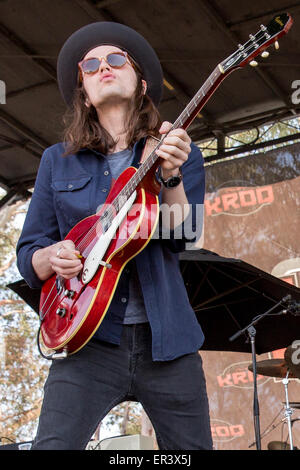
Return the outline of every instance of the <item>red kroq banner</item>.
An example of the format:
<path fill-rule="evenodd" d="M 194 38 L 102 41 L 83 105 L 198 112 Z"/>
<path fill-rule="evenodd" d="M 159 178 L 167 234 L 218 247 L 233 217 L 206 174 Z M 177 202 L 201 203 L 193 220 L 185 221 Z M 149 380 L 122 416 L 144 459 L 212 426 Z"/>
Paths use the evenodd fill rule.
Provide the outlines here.
<path fill-rule="evenodd" d="M 300 144 L 295 144 L 262 154 L 250 156 L 206 167 L 206 190 L 203 247 L 225 257 L 240 259 L 295 286 L 300 287 L 300 246 L 299 242 L 300 218 Z M 215 449 L 256 449 L 253 420 L 253 376 L 248 367 L 252 362 L 250 354 L 232 352 L 202 351 L 209 397 L 212 431 Z M 260 423 L 262 439 L 262 449 L 268 449 L 277 442 L 288 440 L 288 429 L 284 414 L 285 393 L 282 378 L 258 375 L 258 393 L 260 408 Z M 290 402 L 294 403 L 292 418 L 293 444 L 300 449 L 300 379 L 290 379 L 288 389 Z M 284 350 L 277 350 L 257 356 L 257 361 L 284 357 Z M 300 329 L 295 332 L 295 340 L 300 340 Z M 272 331 L 266 331 L 265 335 L 271 335 Z"/>

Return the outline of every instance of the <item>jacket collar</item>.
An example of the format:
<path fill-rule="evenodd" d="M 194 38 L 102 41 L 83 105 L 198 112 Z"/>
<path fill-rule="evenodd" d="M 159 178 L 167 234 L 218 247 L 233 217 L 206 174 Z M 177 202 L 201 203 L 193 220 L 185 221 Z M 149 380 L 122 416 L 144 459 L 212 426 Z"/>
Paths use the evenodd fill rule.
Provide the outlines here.
<path fill-rule="evenodd" d="M 133 151 L 134 157 L 132 165 L 137 167 L 138 166 L 142 151 L 144 147 L 146 141 L 146 137 L 143 137 L 133 145 Z M 91 149 L 85 147 L 80 149 L 77 153 L 92 152 L 99 156 L 105 157 L 105 155 L 95 149 Z"/>

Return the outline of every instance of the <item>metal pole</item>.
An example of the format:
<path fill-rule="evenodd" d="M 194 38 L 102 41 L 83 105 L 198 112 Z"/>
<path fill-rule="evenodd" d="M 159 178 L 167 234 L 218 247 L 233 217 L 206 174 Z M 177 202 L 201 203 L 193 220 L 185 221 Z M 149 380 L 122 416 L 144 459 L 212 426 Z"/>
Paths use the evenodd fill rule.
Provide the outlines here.
<path fill-rule="evenodd" d="M 286 401 L 285 412 L 285 418 L 287 419 L 289 435 L 290 446 L 290 450 L 293 450 L 293 442 L 292 433 L 291 416 L 293 412 L 289 405 L 288 390 L 288 385 L 289 381 L 288 379 L 289 371 L 288 371 L 285 379 L 282 380 L 283 385 L 284 383 Z"/>

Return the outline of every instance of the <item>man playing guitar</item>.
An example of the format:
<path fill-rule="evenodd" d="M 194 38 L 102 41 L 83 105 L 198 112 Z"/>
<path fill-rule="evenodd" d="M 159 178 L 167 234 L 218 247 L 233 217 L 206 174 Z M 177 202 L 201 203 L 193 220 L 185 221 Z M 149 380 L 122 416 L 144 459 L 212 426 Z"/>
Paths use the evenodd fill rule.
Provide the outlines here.
<path fill-rule="evenodd" d="M 201 357 L 198 352 L 205 338 L 189 302 L 179 266 L 178 254 L 201 230 L 198 225 L 197 207 L 203 204 L 205 187 L 202 154 L 182 128 L 173 129 L 170 123 L 161 121 L 157 108 L 161 98 L 163 79 L 159 61 L 153 49 L 141 35 L 126 26 L 111 22 L 99 22 L 85 26 L 70 36 L 60 51 L 57 68 L 59 89 L 69 108 L 68 121 L 62 141 L 45 150 L 41 161 L 31 202 L 17 249 L 19 270 L 31 288 L 39 288 L 53 275 L 65 282 L 80 278 L 83 268 L 82 252 L 74 242 L 66 237 L 74 225 L 96 213 L 105 202 L 111 186 L 125 169 L 131 166 L 138 168 L 147 156 L 144 152 L 148 135 L 156 139 L 164 138 L 157 152 L 160 168 L 156 175 L 161 187 L 158 197 L 161 206 L 178 208 L 168 220 L 161 211 L 155 228 L 144 247 L 124 265 L 100 325 L 78 351 L 61 360 L 53 360 L 47 381 L 37 434 L 32 449 L 84 449 L 100 422 L 112 408 L 123 401 L 133 400 L 141 403 L 153 424 L 160 449 L 212 449 L 207 395 Z M 65 313 L 59 308 L 54 319 L 60 322 Z M 184 228 L 189 222 L 190 230 Z"/>

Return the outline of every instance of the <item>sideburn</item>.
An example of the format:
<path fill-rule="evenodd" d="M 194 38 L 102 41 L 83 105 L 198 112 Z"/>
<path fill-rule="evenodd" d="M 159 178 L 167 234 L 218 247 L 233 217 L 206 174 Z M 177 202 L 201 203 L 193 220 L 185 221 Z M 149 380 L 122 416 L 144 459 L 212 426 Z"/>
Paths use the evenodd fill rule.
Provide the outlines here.
<path fill-rule="evenodd" d="M 142 79 L 138 76 L 137 85 L 131 105 L 130 109 L 128 113 L 126 125 L 127 130 L 127 143 L 129 147 L 134 146 L 134 141 L 133 143 L 135 131 L 139 125 L 140 117 L 142 110 L 144 102 L 145 95 L 143 94 L 143 90 Z"/>

